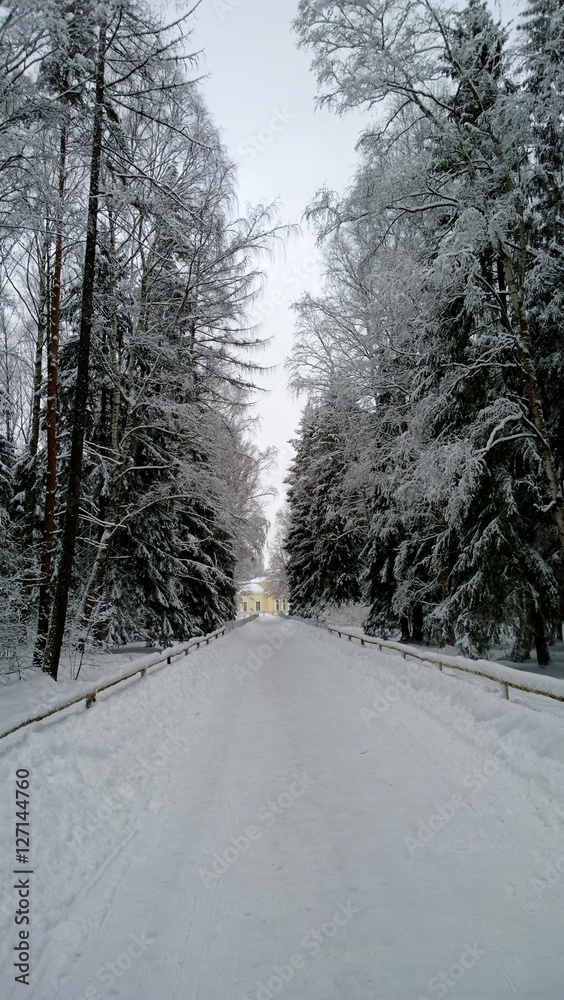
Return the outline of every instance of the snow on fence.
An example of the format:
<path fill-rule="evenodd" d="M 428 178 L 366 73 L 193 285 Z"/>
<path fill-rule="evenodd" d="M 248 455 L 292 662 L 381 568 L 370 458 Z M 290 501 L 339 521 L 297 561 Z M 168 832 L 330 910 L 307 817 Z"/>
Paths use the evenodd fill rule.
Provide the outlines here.
<path fill-rule="evenodd" d="M 509 688 L 550 698 L 564 703 L 564 683 L 557 678 L 541 677 L 523 672 L 527 678 L 533 679 L 538 686 L 532 686 L 532 683 L 520 683 L 515 680 L 515 669 L 502 664 L 496 664 L 482 660 L 472 661 L 466 660 L 462 665 L 459 658 L 447 655 L 437 656 L 397 642 L 355 634 L 338 627 L 326 625 L 327 630 L 341 637 L 346 636 L 349 641 L 357 640 L 363 645 L 377 645 L 380 650 L 389 649 L 402 655 L 404 659 L 408 657 L 437 665 L 441 671 L 445 667 L 491 680 L 500 684 L 503 696 L 509 700 Z"/>
<path fill-rule="evenodd" d="M 150 654 L 139 661 L 135 669 L 89 691 L 84 692 L 80 695 L 66 702 L 16 725 L 0 734 L 1 739 L 35 722 L 41 721 L 51 716 L 83 701 L 88 709 L 96 700 L 97 694 L 137 675 L 144 676 L 149 668 L 165 663 L 170 665 L 174 659 L 182 655 L 187 656 L 192 649 L 197 649 L 202 645 L 206 645 L 235 628 L 245 624 L 257 616 L 253 615 L 247 618 L 230 622 L 221 628 L 207 635 L 195 638 L 186 643 L 165 649 L 159 653 Z"/>

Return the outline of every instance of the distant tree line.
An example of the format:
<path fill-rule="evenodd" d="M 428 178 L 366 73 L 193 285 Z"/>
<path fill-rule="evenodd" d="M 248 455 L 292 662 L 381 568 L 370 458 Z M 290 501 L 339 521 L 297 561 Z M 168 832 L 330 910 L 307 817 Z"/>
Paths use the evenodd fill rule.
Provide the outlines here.
<path fill-rule="evenodd" d="M 302 44 L 312 50 L 322 106 L 366 109 L 367 126 L 359 141 L 360 162 L 352 185 L 343 197 L 322 189 L 308 210 L 325 257 L 325 290 L 297 302 L 297 339 L 291 362 L 292 385 L 308 395 L 289 481 L 291 521 L 286 542 L 292 611 L 315 616 L 332 601 L 363 599 L 371 605 L 366 627 L 370 634 L 400 633 L 404 640 L 456 645 L 469 656 L 484 655 L 498 641 L 512 644 L 511 658 L 520 662 L 535 648 L 540 665 L 549 662 L 549 643 L 561 634 L 564 593 L 564 325 L 564 7 L 561 0 L 528 0 L 512 32 L 495 20 L 486 3 L 472 0 L 462 7 L 426 0 L 371 0 L 367 3 L 301 0 L 296 26 Z"/>
<path fill-rule="evenodd" d="M 186 55 L 187 17 L 167 27 L 139 0 L 15 2 L 3 6 L 0 20 L 0 616 L 5 623 L 25 623 L 34 639 L 34 661 L 56 679 L 63 641 L 80 651 L 91 638 L 117 643 L 142 638 L 163 642 L 212 629 L 233 615 L 237 561 L 260 557 L 267 529 L 261 502 L 262 472 L 269 461 L 245 437 L 245 416 L 259 366 L 252 353 L 262 342 L 247 318 L 261 282 L 260 261 L 280 234 L 267 207 L 259 205 L 242 218 L 237 213 L 234 171 L 193 79 L 194 59 Z"/>

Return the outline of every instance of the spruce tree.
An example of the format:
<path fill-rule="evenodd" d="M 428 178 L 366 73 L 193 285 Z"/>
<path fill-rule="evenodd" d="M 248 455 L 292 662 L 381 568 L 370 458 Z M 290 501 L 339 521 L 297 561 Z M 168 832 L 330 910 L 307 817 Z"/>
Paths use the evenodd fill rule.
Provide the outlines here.
<path fill-rule="evenodd" d="M 337 386 L 320 401 L 311 403 L 306 407 L 300 428 L 300 436 L 296 443 L 296 456 L 288 478 L 288 501 L 290 512 L 290 522 L 286 546 L 288 557 L 286 569 L 292 613 L 305 617 L 317 617 L 327 605 L 359 600 L 362 593 L 363 566 L 361 556 L 365 540 L 365 524 L 360 498 L 354 485 L 349 482 L 356 459 L 349 427 L 362 416 L 353 401 Z"/>

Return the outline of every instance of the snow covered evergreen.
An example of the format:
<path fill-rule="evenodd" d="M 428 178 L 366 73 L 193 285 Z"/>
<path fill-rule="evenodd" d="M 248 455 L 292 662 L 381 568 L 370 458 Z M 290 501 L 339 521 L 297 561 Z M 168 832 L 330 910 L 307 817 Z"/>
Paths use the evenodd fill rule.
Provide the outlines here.
<path fill-rule="evenodd" d="M 298 336 L 292 362 L 294 385 L 315 397 L 331 378 L 343 380 L 363 414 L 351 433 L 350 449 L 359 455 L 364 495 L 371 497 L 368 539 L 355 569 L 372 604 L 368 631 L 457 645 L 470 655 L 483 655 L 494 642 L 513 636 L 513 656 L 520 660 L 535 645 L 540 664 L 548 662 L 548 643 L 559 633 L 562 616 L 564 519 L 562 438 L 564 351 L 559 316 L 562 284 L 561 194 L 562 190 L 562 27 L 559 3 L 528 3 L 516 46 L 508 48 L 508 33 L 481 0 L 472 0 L 461 10 L 425 3 L 339 4 L 323 0 L 301 0 L 296 26 L 302 42 L 313 51 L 321 102 L 342 111 L 360 106 L 373 116 L 360 140 L 361 163 L 351 189 L 342 197 L 321 190 L 310 210 L 326 260 L 326 288 L 323 296 L 298 302 Z"/>
<path fill-rule="evenodd" d="M 350 472 L 356 461 L 351 427 L 360 415 L 354 403 L 336 387 L 317 403 L 311 403 L 304 415 L 296 448 L 296 457 L 289 475 L 288 501 L 290 516 L 286 548 L 288 558 L 286 568 L 292 613 L 306 617 L 317 616 L 328 604 L 359 599 L 361 594 L 358 567 L 366 530 L 360 497 L 350 479 Z"/>
<path fill-rule="evenodd" d="M 235 172 L 194 80 L 196 59 L 187 52 L 189 17 L 168 28 L 155 13 L 137 1 L 79 6 L 55 0 L 36 10 L 18 0 L 1 14 L 0 165 L 0 301 L 4 344 L 0 391 L 8 431 L 6 447 L 13 452 L 2 528 L 13 542 L 1 579 L 20 620 L 38 629 L 34 659 L 56 677 L 61 635 L 81 649 L 86 641 L 145 638 L 164 642 L 209 630 L 234 615 L 235 562 L 262 545 L 267 531 L 258 485 L 268 461 L 240 429 L 260 365 L 252 355 L 262 338 L 247 318 L 261 282 L 261 257 L 280 233 L 268 206 L 249 207 L 244 217 L 237 213 Z"/>

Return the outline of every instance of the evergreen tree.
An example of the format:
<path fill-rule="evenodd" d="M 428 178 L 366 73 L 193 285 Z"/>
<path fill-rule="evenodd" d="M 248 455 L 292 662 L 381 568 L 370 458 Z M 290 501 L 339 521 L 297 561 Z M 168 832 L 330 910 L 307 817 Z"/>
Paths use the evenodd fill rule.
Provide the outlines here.
<path fill-rule="evenodd" d="M 146 635 L 163 641 L 211 628 L 234 614 L 234 560 L 260 556 L 266 533 L 261 477 L 268 460 L 244 438 L 243 419 L 260 365 L 251 354 L 263 341 L 245 317 L 261 284 L 260 256 L 283 230 L 273 224 L 270 208 L 260 205 L 237 217 L 234 169 L 187 68 L 195 62 L 183 52 L 184 18 L 169 28 L 138 2 L 74 5 L 58 0 L 35 12 L 19 0 L 0 15 L 0 62 L 5 71 L 0 90 L 0 189 L 6 193 L 0 214 L 0 310 L 29 342 L 17 371 L 24 384 L 16 427 L 15 505 L 23 553 L 21 590 L 22 616 L 31 621 L 37 608 L 38 568 L 42 565 L 38 655 L 50 600 L 53 612 L 44 665 L 54 677 L 63 636 L 83 648 L 87 637 Z M 44 511 L 42 552 L 40 510 Z"/>
<path fill-rule="evenodd" d="M 527 215 L 528 156 L 534 133 L 528 112 L 530 104 L 522 99 L 510 78 L 508 58 L 503 52 L 504 32 L 494 23 L 484 3 L 473 0 L 460 12 L 424 1 L 340 5 L 332 0 L 301 0 L 296 25 L 303 43 L 313 47 L 315 68 L 323 91 L 320 100 L 342 109 L 385 102 L 385 121 L 371 132 L 372 145 L 383 150 L 404 145 L 406 130 L 426 130 L 428 157 L 413 166 L 406 159 L 403 171 L 386 184 L 383 207 L 391 216 L 390 227 L 403 226 L 406 216 L 427 216 L 438 225 L 434 270 L 449 272 L 455 254 L 468 277 L 467 296 L 488 301 L 499 313 L 520 370 L 528 412 L 525 419 L 531 427 L 544 474 L 548 509 L 556 530 L 559 546 L 564 552 L 564 505 L 557 460 L 550 436 L 541 385 L 535 363 L 535 348 L 528 310 L 536 267 L 540 261 L 530 237 Z M 496 283 L 485 284 L 480 257 L 488 246 L 494 248 L 500 265 Z"/>
<path fill-rule="evenodd" d="M 346 482 L 356 459 L 349 438 L 350 424 L 362 417 L 358 407 L 335 386 L 328 395 L 317 403 L 310 403 L 304 414 L 296 447 L 296 457 L 287 480 L 290 521 L 286 546 L 288 556 L 286 569 L 289 586 L 291 613 L 305 617 L 317 616 L 329 604 L 360 600 L 362 568 L 360 557 L 364 543 L 365 529 L 359 495 Z"/>
<path fill-rule="evenodd" d="M 564 336 L 561 320 L 564 297 L 562 282 L 564 236 L 563 221 L 564 195 L 564 9 L 560 0 L 527 0 L 521 24 L 525 76 L 524 91 L 529 103 L 534 141 L 532 149 L 532 165 L 529 196 L 531 241 L 536 253 L 528 302 L 537 369 L 546 405 L 547 422 L 557 461 L 560 482 L 564 484 Z M 553 553 L 549 558 L 560 585 L 561 616 L 564 620 L 564 561 Z M 542 543 L 545 552 L 551 553 L 550 533 L 543 530 Z"/>
<path fill-rule="evenodd" d="M 550 303 L 559 303 L 560 241 L 558 213 L 549 207 L 561 184 L 544 184 L 540 162 L 553 162 L 555 180 L 560 156 L 544 125 L 561 128 L 561 99 L 553 81 L 559 59 L 538 58 L 523 89 L 506 48 L 507 35 L 480 0 L 472 0 L 460 11 L 426 3 L 340 4 L 325 0 L 301 0 L 297 26 L 304 44 L 311 45 L 323 101 L 343 109 L 387 100 L 383 122 L 368 129 L 360 142 L 364 158 L 353 187 L 342 200 L 322 191 L 311 210 L 326 250 L 331 285 L 321 301 L 299 304 L 301 326 L 295 355 L 302 387 L 319 393 L 320 379 L 343 377 L 352 385 L 372 388 L 363 399 L 372 424 L 363 462 L 364 483 L 372 481 L 370 532 L 365 558 L 372 609 L 366 628 L 457 644 L 471 655 L 483 654 L 498 637 L 514 634 L 514 656 L 528 655 L 527 643 L 536 645 L 539 662 L 548 662 L 547 642 L 555 630 L 562 546 L 561 377 L 563 358 L 560 329 L 551 330 Z M 543 45 L 556 50 L 560 19 L 551 17 L 542 22 Z M 550 84 L 543 83 L 548 108 L 536 109 L 542 59 Z M 359 344 L 371 362 L 361 372 Z M 399 293 L 382 289 L 386 278 Z"/>

